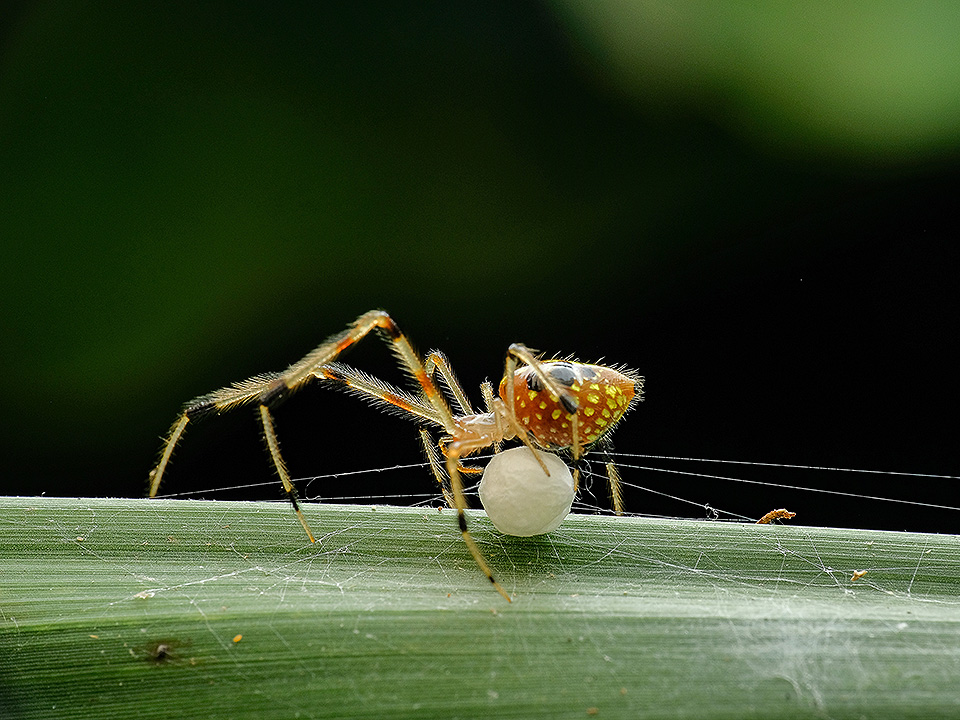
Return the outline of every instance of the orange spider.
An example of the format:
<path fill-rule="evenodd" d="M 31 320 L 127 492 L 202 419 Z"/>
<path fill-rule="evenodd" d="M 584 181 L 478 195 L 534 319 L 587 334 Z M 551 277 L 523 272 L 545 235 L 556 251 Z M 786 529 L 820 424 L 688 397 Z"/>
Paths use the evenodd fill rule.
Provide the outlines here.
<path fill-rule="evenodd" d="M 432 350 L 423 362 L 387 312 L 375 310 L 361 315 L 347 330 L 333 336 L 283 372 L 258 375 L 187 402 L 167 437 L 158 463 L 150 474 L 149 497 L 155 497 L 173 451 L 189 422 L 203 415 L 253 403 L 257 405 L 270 457 L 297 516 L 311 542 L 316 542 L 297 500 L 297 494 L 279 450 L 270 407 L 312 380 L 330 384 L 392 409 L 425 425 L 437 426 L 445 433 L 437 443 L 424 427 L 419 431 L 433 472 L 449 505 L 457 510 L 459 530 L 473 558 L 498 592 L 510 602 L 510 597 L 498 583 L 467 528 L 462 473 L 477 471 L 463 466 L 460 459 L 471 453 L 516 438 L 529 448 L 569 451 L 575 464 L 593 444 L 606 438 L 627 411 L 642 399 L 644 379 L 632 370 L 580 363 L 569 359 L 540 361 L 521 343 L 508 347 L 504 375 L 496 398 L 489 381 L 480 386 L 488 412 L 475 413 L 444 354 Z M 421 394 L 410 393 L 335 360 L 376 328 L 389 339 L 405 370 L 415 378 Z M 613 463 L 606 463 L 615 512 L 622 512 L 619 476 Z M 439 374 L 450 401 L 439 391 L 435 375 Z M 533 452 L 544 473 L 550 474 L 541 457 Z M 445 457 L 445 476 L 436 447 Z"/>

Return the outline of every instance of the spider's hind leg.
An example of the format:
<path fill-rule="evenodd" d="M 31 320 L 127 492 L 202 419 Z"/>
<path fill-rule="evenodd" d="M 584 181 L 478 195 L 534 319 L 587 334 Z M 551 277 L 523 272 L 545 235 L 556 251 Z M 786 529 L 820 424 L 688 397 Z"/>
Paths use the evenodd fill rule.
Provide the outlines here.
<path fill-rule="evenodd" d="M 613 462 L 607 462 L 606 467 L 610 496 L 614 511 L 616 515 L 622 515 L 624 511 L 620 474 L 616 466 Z"/>
<path fill-rule="evenodd" d="M 287 497 L 291 504 L 297 517 L 311 542 L 315 542 L 315 538 L 299 506 L 297 494 L 279 450 L 279 445 L 268 405 L 282 399 L 291 389 L 278 373 L 257 376 L 199 397 L 188 403 L 168 435 L 158 464 L 149 475 L 149 497 L 155 497 L 175 447 L 184 434 L 187 424 L 192 420 L 207 414 L 220 412 L 253 402 L 258 402 L 259 414 L 268 450 Z"/>
<path fill-rule="evenodd" d="M 149 474 L 149 497 L 155 497 L 176 446 L 182 438 L 189 422 L 209 414 L 218 413 L 269 395 L 275 398 L 282 393 L 283 387 L 278 374 L 266 374 L 252 377 L 246 380 L 198 397 L 187 403 L 164 440 L 164 446 L 157 464 Z"/>
<path fill-rule="evenodd" d="M 604 460 L 606 472 L 609 495 L 612 507 L 616 515 L 622 515 L 624 511 L 622 489 L 622 482 L 619 471 L 609 452 L 609 447 L 601 450 Z"/>

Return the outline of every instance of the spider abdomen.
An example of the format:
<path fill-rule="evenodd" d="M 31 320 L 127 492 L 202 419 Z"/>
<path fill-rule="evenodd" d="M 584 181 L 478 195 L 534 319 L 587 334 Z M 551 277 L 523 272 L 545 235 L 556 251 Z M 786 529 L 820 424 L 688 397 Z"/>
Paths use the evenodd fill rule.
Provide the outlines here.
<path fill-rule="evenodd" d="M 642 379 L 608 367 L 560 360 L 540 363 L 543 371 L 575 399 L 580 445 L 589 445 L 600 439 L 616 425 L 642 391 Z M 573 414 L 569 413 L 560 398 L 546 387 L 532 366 L 524 366 L 514 373 L 514 401 L 517 420 L 544 447 L 563 448 L 573 446 Z M 500 397 L 506 401 L 506 378 L 499 388 Z"/>

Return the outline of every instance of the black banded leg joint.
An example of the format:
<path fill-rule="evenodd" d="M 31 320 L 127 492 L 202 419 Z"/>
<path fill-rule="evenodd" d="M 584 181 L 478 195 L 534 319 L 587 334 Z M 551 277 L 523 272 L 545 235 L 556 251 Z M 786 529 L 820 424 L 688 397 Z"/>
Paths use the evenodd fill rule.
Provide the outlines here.
<path fill-rule="evenodd" d="M 200 400 L 191 402 L 191 403 L 184 407 L 183 414 L 189 420 L 194 420 L 216 410 L 216 404 L 211 401 Z"/>
<path fill-rule="evenodd" d="M 274 405 L 285 397 L 288 387 L 283 379 L 278 378 L 272 381 L 260 394 L 259 403 L 268 407 Z"/>
<path fill-rule="evenodd" d="M 576 399 L 571 393 L 563 392 L 560 396 L 560 401 L 567 413 L 572 415 L 576 413 L 578 409 L 578 403 Z"/>
<path fill-rule="evenodd" d="M 397 341 L 402 335 L 400 329 L 389 315 L 384 312 L 380 317 L 377 324 L 392 340 Z"/>
<path fill-rule="evenodd" d="M 301 513 L 300 504 L 299 506 L 297 491 L 292 485 L 290 490 L 286 492 L 287 498 L 291 503 L 293 508 L 296 513 Z"/>

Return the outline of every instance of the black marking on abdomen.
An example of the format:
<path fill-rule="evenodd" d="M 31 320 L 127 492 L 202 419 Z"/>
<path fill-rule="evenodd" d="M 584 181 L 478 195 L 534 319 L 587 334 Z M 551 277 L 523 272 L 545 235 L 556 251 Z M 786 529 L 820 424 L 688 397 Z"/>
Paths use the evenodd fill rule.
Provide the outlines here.
<path fill-rule="evenodd" d="M 528 376 L 526 383 L 529 389 L 534 392 L 539 392 L 543 390 L 543 383 L 535 372 L 531 371 Z"/>
<path fill-rule="evenodd" d="M 578 380 L 578 376 L 569 363 L 556 363 L 547 369 L 548 374 L 559 383 L 565 386 L 570 387 Z"/>

